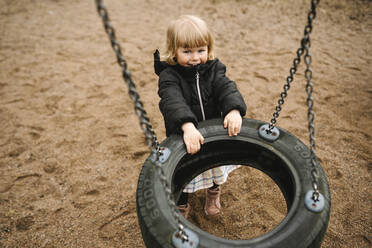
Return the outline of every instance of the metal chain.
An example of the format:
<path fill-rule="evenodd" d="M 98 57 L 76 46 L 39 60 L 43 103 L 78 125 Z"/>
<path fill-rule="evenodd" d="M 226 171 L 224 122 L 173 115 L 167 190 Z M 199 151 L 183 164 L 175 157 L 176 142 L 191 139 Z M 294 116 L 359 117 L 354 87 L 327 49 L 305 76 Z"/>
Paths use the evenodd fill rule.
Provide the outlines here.
<path fill-rule="evenodd" d="M 117 62 L 122 69 L 122 74 L 123 78 L 127 85 L 129 90 L 129 95 L 134 103 L 134 108 L 137 115 L 139 119 L 141 128 L 144 132 L 147 145 L 148 145 L 152 152 L 151 156 L 155 156 L 155 161 L 154 163 L 161 182 L 164 188 L 167 200 L 172 212 L 175 219 L 178 224 L 178 231 L 177 235 L 183 242 L 188 241 L 188 237 L 184 230 L 184 228 L 180 221 L 180 216 L 176 209 L 176 205 L 171 193 L 171 190 L 166 178 L 162 165 L 159 161 L 159 157 L 162 153 L 162 149 L 159 145 L 157 138 L 139 96 L 134 83 L 131 77 L 131 74 L 127 67 L 127 63 L 121 51 L 120 45 L 117 41 L 114 28 L 111 26 L 107 10 L 103 5 L 102 0 L 95 0 L 97 8 L 98 13 L 102 19 L 105 30 L 108 35 L 113 49 L 115 53 L 117 58 Z"/>
<path fill-rule="evenodd" d="M 306 66 L 305 72 L 306 84 L 307 99 L 306 101 L 308 109 L 308 127 L 309 133 L 310 155 L 312 168 L 311 173 L 312 181 L 312 185 L 314 192 L 312 198 L 314 202 L 318 201 L 320 193 L 318 188 L 318 184 L 317 180 L 318 174 L 316 167 L 317 163 L 317 160 L 315 152 L 316 148 L 315 139 L 315 128 L 314 124 L 315 114 L 313 110 L 314 101 L 312 97 L 313 88 L 312 79 L 312 72 L 310 68 L 312 58 L 310 54 L 309 49 L 311 45 L 310 38 L 310 34 L 312 30 L 312 23 L 316 16 L 316 8 L 320 1 L 321 0 L 311 0 L 311 9 L 308 15 L 308 22 L 305 28 L 304 33 L 304 37 L 301 41 L 301 47 L 297 51 L 297 58 L 295 58 L 293 62 L 293 66 L 290 70 L 290 74 L 287 78 L 287 82 L 284 86 L 284 90 L 281 94 L 281 98 L 279 100 L 272 118 L 267 131 L 269 134 L 274 127 L 277 121 L 277 119 L 281 110 L 281 106 L 284 104 L 284 100 L 290 87 L 290 83 L 293 81 L 293 77 L 297 70 L 297 67 L 300 62 L 301 57 L 304 53 L 304 59 Z"/>
<path fill-rule="evenodd" d="M 158 159 L 154 162 L 154 163 L 156 167 L 160 180 L 164 188 L 165 194 L 172 213 L 178 225 L 178 231 L 176 237 L 180 238 L 183 242 L 188 241 L 188 236 L 185 231 L 184 227 L 181 223 L 180 219 L 180 215 L 178 211 L 176 211 L 177 206 L 176 205 L 171 193 L 170 186 L 167 180 L 162 166 Z"/>
<path fill-rule="evenodd" d="M 115 31 L 113 27 L 111 26 L 106 8 L 103 5 L 102 0 L 96 0 L 97 10 L 102 19 L 106 33 L 108 34 L 112 47 L 116 55 L 118 64 L 122 69 L 122 74 L 125 81 L 128 87 L 128 93 L 130 97 L 134 103 L 134 109 L 136 113 L 139 118 L 141 128 L 144 132 L 147 145 L 153 150 L 159 150 L 159 145 L 154 131 L 139 96 L 134 83 L 131 77 L 131 74 L 127 67 L 127 63 L 121 51 L 121 48 L 116 38 Z"/>
<path fill-rule="evenodd" d="M 301 41 L 301 45 L 299 49 L 297 51 L 297 56 L 293 61 L 293 66 L 289 69 L 290 74 L 287 78 L 286 83 L 283 88 L 283 90 L 278 101 L 278 105 L 275 108 L 275 110 L 273 114 L 273 117 L 270 122 L 269 127 L 267 131 L 269 133 L 271 133 L 277 122 L 277 118 L 278 118 L 282 109 L 282 105 L 284 104 L 285 97 L 286 98 L 295 74 L 297 72 L 297 68 L 301 61 L 301 58 L 304 52 L 306 44 L 310 44 L 310 38 L 309 36 L 312 30 L 312 22 L 316 15 L 316 7 L 318 4 L 320 0 L 312 0 L 311 3 L 311 9 L 309 13 L 308 14 L 308 22 L 306 26 L 305 27 L 304 33 L 304 37 Z"/>
<path fill-rule="evenodd" d="M 313 168 L 311 172 L 313 191 L 314 189 L 313 198 L 314 202 L 318 201 L 319 197 L 319 192 L 317 178 L 317 172 L 316 167 L 317 161 L 315 153 L 316 148 L 315 139 L 315 126 L 314 124 L 315 114 L 313 110 L 314 101 L 312 95 L 313 89 L 313 85 L 311 81 L 312 79 L 312 72 L 310 68 L 310 65 L 312 61 L 312 58 L 309 52 L 310 44 L 310 38 L 309 41 L 305 46 L 305 52 L 304 59 L 306 66 L 305 74 L 306 82 L 306 86 L 307 98 L 306 102 L 308 107 L 308 124 L 309 136 L 310 152 L 311 164 Z"/>
<path fill-rule="evenodd" d="M 297 70 L 297 66 L 298 66 L 301 60 L 301 57 L 304 51 L 304 47 L 303 49 L 302 47 L 297 50 L 297 56 L 293 61 L 293 65 L 290 69 L 290 74 L 287 78 L 287 81 L 283 88 L 284 89 L 282 93 L 281 92 L 281 97 L 278 101 L 278 105 L 276 106 L 275 111 L 273 114 L 273 117 L 269 125 L 269 130 L 268 128 L 267 133 L 271 133 L 273 128 L 274 128 L 282 108 L 281 106 L 284 104 L 284 99 L 286 98 L 292 82 L 293 81 L 293 77 L 295 74 Z"/>

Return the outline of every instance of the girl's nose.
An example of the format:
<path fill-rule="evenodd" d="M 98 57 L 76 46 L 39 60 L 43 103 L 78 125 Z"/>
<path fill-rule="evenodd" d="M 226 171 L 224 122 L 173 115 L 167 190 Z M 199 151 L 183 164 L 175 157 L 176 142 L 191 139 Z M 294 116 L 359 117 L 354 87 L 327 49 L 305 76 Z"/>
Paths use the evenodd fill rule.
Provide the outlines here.
<path fill-rule="evenodd" d="M 198 60 L 199 58 L 199 57 L 198 53 L 192 53 L 192 60 Z"/>

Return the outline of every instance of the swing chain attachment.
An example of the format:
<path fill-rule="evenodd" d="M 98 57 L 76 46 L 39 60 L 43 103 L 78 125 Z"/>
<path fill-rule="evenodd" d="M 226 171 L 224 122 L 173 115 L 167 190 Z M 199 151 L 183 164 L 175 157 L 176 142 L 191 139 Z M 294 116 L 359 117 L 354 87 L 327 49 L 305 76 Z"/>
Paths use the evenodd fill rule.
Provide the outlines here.
<path fill-rule="evenodd" d="M 181 223 L 181 225 L 179 225 L 179 229 L 175 236 L 180 239 L 183 241 L 181 242 L 187 242 L 189 238 L 187 234 L 185 232 L 184 227 Z"/>
<path fill-rule="evenodd" d="M 153 163 L 155 166 L 164 189 L 168 202 L 178 226 L 177 236 L 182 240 L 182 243 L 189 241 L 188 236 L 184 229 L 184 228 L 180 221 L 180 216 L 176 209 L 176 205 L 171 193 L 170 187 L 168 183 L 161 163 L 164 150 L 159 144 L 156 136 L 151 124 L 132 79 L 131 74 L 127 66 L 127 63 L 121 51 L 121 47 L 117 40 L 114 28 L 111 26 L 107 10 L 104 6 L 102 0 L 95 0 L 98 13 L 101 18 L 102 19 L 105 31 L 109 37 L 113 49 L 117 58 L 117 62 L 122 69 L 122 76 L 128 87 L 130 97 L 134 103 L 134 109 L 139 119 L 141 128 L 145 135 L 146 142 L 152 153 Z M 169 155 L 169 151 L 165 150 L 166 153 Z"/>
<path fill-rule="evenodd" d="M 308 114 L 307 113 L 308 121 L 309 139 L 311 164 L 313 168 L 311 174 L 313 191 L 312 195 L 312 199 L 314 203 L 318 202 L 321 195 L 318 188 L 317 175 L 316 164 L 317 166 L 317 159 L 315 153 L 316 148 L 315 139 L 315 129 L 314 122 L 315 114 L 313 110 L 314 101 L 312 95 L 313 90 L 312 77 L 312 72 L 310 68 L 312 60 L 309 50 L 311 45 L 310 38 L 310 34 L 313 28 L 312 23 L 316 16 L 316 8 L 320 1 L 321 0 L 311 0 L 311 9 L 308 14 L 308 22 L 304 30 L 304 36 L 301 42 L 301 47 L 297 51 L 297 57 L 293 60 L 293 65 L 290 69 L 290 74 L 287 78 L 287 81 L 283 88 L 284 89 L 279 100 L 269 126 L 266 130 L 267 134 L 271 134 L 283 105 L 294 76 L 300 63 L 302 55 L 304 55 L 304 61 L 306 65 L 305 74 L 306 82 L 306 86 Z"/>

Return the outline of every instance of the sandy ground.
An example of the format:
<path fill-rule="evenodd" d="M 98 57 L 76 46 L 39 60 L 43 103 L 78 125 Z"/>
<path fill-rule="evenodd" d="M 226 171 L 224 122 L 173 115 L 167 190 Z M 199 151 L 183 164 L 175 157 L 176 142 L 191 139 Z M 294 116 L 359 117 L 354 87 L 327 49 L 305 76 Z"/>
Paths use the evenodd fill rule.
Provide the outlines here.
<path fill-rule="evenodd" d="M 138 174 L 149 152 L 113 52 L 95 8 L 94 1 L 58 0 L 33 1 L 23 0 L 0 0 L 0 247 L 144 247 L 136 215 L 135 196 Z M 317 152 L 330 184 L 332 199 L 331 219 L 322 247 L 371 247 L 372 239 L 371 197 L 372 137 L 372 12 L 371 1 L 330 0 L 321 2 L 312 35 L 312 65 L 315 89 L 316 132 Z M 228 76 L 236 81 L 248 105 L 247 117 L 269 121 L 286 78 L 302 36 L 309 4 L 307 0 L 246 1 L 218 0 L 171 1 L 163 0 L 109 0 L 106 5 L 139 92 L 159 140 L 163 140 L 165 135 L 162 117 L 158 109 L 157 78 L 153 71 L 152 54 L 155 48 L 163 48 L 167 23 L 181 14 L 194 14 L 203 17 L 211 27 L 216 40 L 216 54 L 228 67 Z M 234 239 L 249 238 L 265 233 L 280 223 L 285 213 L 285 203 L 277 187 L 265 174 L 246 167 L 234 172 L 223 189 L 222 203 L 224 212 L 216 218 L 206 218 L 201 210 L 204 201 L 202 192 L 192 195 L 193 210 L 190 220 L 205 230 L 219 236 Z M 303 71 L 302 65 L 281 113 L 278 125 L 288 130 L 308 144 L 308 139 Z"/>

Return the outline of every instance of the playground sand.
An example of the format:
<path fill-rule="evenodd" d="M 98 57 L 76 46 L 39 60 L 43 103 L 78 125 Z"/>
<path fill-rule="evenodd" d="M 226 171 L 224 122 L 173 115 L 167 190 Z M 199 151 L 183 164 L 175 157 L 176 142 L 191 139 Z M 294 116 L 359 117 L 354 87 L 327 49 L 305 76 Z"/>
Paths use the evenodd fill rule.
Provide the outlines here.
<path fill-rule="evenodd" d="M 95 8 L 94 1 L 51 1 L 1 0 L 0 5 L 0 247 L 144 247 L 137 219 L 135 197 L 138 176 L 142 166 L 149 153 L 116 59 Z M 372 77 L 371 66 L 372 22 L 371 1 L 321 0 L 311 37 L 311 49 L 316 119 L 315 119 L 317 154 L 329 181 L 332 199 L 331 217 L 322 247 L 371 247 L 372 237 L 371 211 L 372 121 Z M 302 37 L 311 1 L 299 0 L 254 1 L 210 0 L 181 1 L 149 0 L 127 1 L 111 0 L 106 3 L 112 23 L 141 98 L 159 140 L 165 139 L 163 120 L 158 108 L 157 78 L 153 71 L 152 53 L 157 47 L 163 51 L 166 27 L 170 20 L 182 14 L 194 14 L 204 18 L 214 32 L 217 57 L 227 65 L 229 77 L 235 81 L 245 98 L 248 108 L 246 117 L 269 122 Z M 202 209 L 204 198 L 203 191 L 191 196 L 192 209 L 190 222 L 215 235 L 231 239 L 243 239 L 255 237 L 267 232 L 280 223 L 286 212 L 284 200 L 277 186 L 264 174 L 246 166 L 233 172 L 222 189 L 222 213 L 214 218 L 206 217 Z M 278 120 L 279 126 L 289 131 L 308 145 L 307 117 L 304 72 L 305 67 L 301 64 Z"/>

